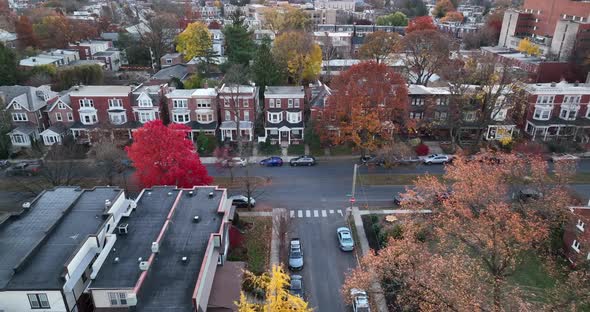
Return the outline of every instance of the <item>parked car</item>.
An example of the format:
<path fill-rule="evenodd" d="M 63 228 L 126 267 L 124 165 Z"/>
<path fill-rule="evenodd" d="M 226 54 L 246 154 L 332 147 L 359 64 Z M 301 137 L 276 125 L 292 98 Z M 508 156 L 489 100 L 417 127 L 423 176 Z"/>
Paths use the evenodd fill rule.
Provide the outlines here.
<path fill-rule="evenodd" d="M 314 157 L 313 156 L 303 155 L 305 156 L 301 156 L 291 159 L 289 163 L 290 163 L 291 166 L 312 166 L 316 164 L 316 161 Z"/>
<path fill-rule="evenodd" d="M 553 154 L 550 158 L 551 161 L 553 162 L 565 160 L 576 161 L 574 160 L 579 160 L 579 157 L 569 154 Z"/>
<path fill-rule="evenodd" d="M 424 164 L 430 165 L 431 164 L 445 164 L 451 162 L 452 160 L 451 156 L 447 155 L 432 154 L 434 155 L 432 155 L 427 156 L 424 160 Z"/>
<path fill-rule="evenodd" d="M 414 201 L 420 203 L 424 203 L 425 201 L 421 196 L 417 195 L 412 196 L 406 193 L 400 193 L 394 196 L 394 204 L 400 206 L 405 203 Z"/>
<path fill-rule="evenodd" d="M 518 198 L 520 201 L 537 200 L 541 198 L 542 198 L 543 194 L 540 192 L 532 188 L 524 188 L 526 189 L 521 189 L 518 193 Z"/>
<path fill-rule="evenodd" d="M 360 157 L 360 163 L 366 165 L 383 166 L 384 164 L 384 160 L 381 158 L 375 155 L 366 155 Z"/>
<path fill-rule="evenodd" d="M 304 298 L 304 294 L 303 279 L 301 275 L 291 275 L 290 278 L 290 283 L 289 290 L 292 295 L 299 296 L 300 298 Z"/>
<path fill-rule="evenodd" d="M 244 167 L 247 165 L 247 161 L 243 158 L 237 157 L 233 157 L 235 158 L 230 158 L 232 159 L 222 161 L 222 166 L 225 167 Z"/>
<path fill-rule="evenodd" d="M 2 169 L 10 166 L 10 162 L 7 160 L 0 160 L 0 169 Z"/>
<path fill-rule="evenodd" d="M 289 256 L 288 265 L 290 270 L 294 271 L 298 271 L 302 269 L 304 260 L 300 240 L 297 238 L 293 238 L 290 242 Z"/>
<path fill-rule="evenodd" d="M 352 302 L 352 307 L 354 312 L 370 312 L 370 307 L 369 300 L 367 294 L 364 290 L 354 288 L 349 292 L 351 292 Z"/>
<path fill-rule="evenodd" d="M 41 166 L 40 164 L 34 163 L 21 162 L 16 164 L 8 169 L 6 173 L 7 176 L 32 176 L 37 174 L 40 172 Z"/>
<path fill-rule="evenodd" d="M 248 203 L 248 197 L 243 195 L 237 195 L 229 197 L 229 200 L 231 200 L 233 205 L 239 208 L 244 208 L 255 207 L 256 202 L 254 198 L 250 197 Z"/>
<path fill-rule="evenodd" d="M 283 159 L 277 156 L 273 156 L 268 158 L 267 158 L 260 161 L 259 164 L 263 166 L 269 166 L 267 167 L 274 166 L 282 166 L 283 164 Z"/>
<path fill-rule="evenodd" d="M 354 242 L 350 229 L 346 227 L 339 227 L 337 230 L 337 236 L 339 244 L 340 249 L 343 251 L 353 251 L 354 247 Z"/>

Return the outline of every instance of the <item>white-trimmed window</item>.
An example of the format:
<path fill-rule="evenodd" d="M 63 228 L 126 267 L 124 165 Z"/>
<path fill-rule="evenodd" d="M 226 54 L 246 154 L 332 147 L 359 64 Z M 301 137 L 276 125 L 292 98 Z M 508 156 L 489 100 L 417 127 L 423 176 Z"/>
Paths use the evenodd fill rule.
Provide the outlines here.
<path fill-rule="evenodd" d="M 67 116 L 68 121 L 74 121 L 74 118 L 73 113 L 69 112 L 68 111 Z"/>
<path fill-rule="evenodd" d="M 197 108 L 211 108 L 211 100 L 209 99 L 197 99 Z"/>
<path fill-rule="evenodd" d="M 410 112 L 410 119 L 413 119 L 418 120 L 423 118 L 424 114 L 424 112 Z"/>
<path fill-rule="evenodd" d="M 538 98 L 537 99 L 536 103 L 541 104 L 553 104 L 555 96 L 551 95 L 540 95 L 536 97 Z"/>
<path fill-rule="evenodd" d="M 469 111 L 464 113 L 464 121 L 469 122 L 474 122 L 476 119 L 476 112 L 472 111 Z"/>
<path fill-rule="evenodd" d="M 281 101 L 280 99 L 276 99 L 275 106 L 277 108 L 281 108 Z"/>
<path fill-rule="evenodd" d="M 11 140 L 13 144 L 22 144 L 26 143 L 26 139 L 24 135 L 20 134 L 12 134 L 11 136 Z"/>
<path fill-rule="evenodd" d="M 15 102 L 14 102 L 12 106 L 13 110 L 21 110 L 22 108 L 22 107 L 19 103 Z"/>
<path fill-rule="evenodd" d="M 83 108 L 92 108 L 94 107 L 92 99 L 81 99 L 80 101 L 79 99 L 80 107 Z"/>
<path fill-rule="evenodd" d="M 580 242 L 579 242 L 576 240 L 574 240 L 571 246 L 575 251 L 579 253 L 580 251 Z"/>
<path fill-rule="evenodd" d="M 15 121 L 28 121 L 28 117 L 26 113 L 12 113 L 12 120 Z"/>
<path fill-rule="evenodd" d="M 585 223 L 580 219 L 578 219 L 576 226 L 579 230 L 583 232 L 585 228 Z"/>
<path fill-rule="evenodd" d="M 228 107 L 230 106 L 229 103 L 230 103 L 229 99 L 225 98 L 224 99 L 224 107 Z"/>
<path fill-rule="evenodd" d="M 440 121 L 447 120 L 447 112 L 443 112 L 435 111 L 434 114 L 434 119 Z"/>
<path fill-rule="evenodd" d="M 58 109 L 66 109 L 66 105 L 62 102 L 59 102 L 58 105 Z"/>
<path fill-rule="evenodd" d="M 57 121 L 62 121 L 62 114 L 59 112 L 55 113 L 56 122 Z"/>
<path fill-rule="evenodd" d="M 269 112 L 268 113 L 268 121 L 271 123 L 278 123 L 282 121 L 283 120 L 283 116 L 282 112 L 275 113 Z"/>
<path fill-rule="evenodd" d="M 538 120 L 549 120 L 551 114 L 552 108 L 553 107 L 549 106 L 536 105 L 533 117 L 533 119 Z"/>
<path fill-rule="evenodd" d="M 139 105 L 139 107 L 153 107 L 151 99 L 147 98 L 143 98 L 145 99 L 140 99 L 138 103 Z"/>
<path fill-rule="evenodd" d="M 563 104 L 580 104 L 581 98 L 581 96 L 579 95 L 567 95 L 565 96 L 564 97 Z"/>
<path fill-rule="evenodd" d="M 80 112 L 80 120 L 83 124 L 88 125 L 96 124 L 98 121 L 96 112 Z"/>
<path fill-rule="evenodd" d="M 127 302 L 126 293 L 122 292 L 109 292 L 108 295 L 111 306 L 127 306 Z"/>
<path fill-rule="evenodd" d="M 300 99 L 294 99 L 294 107 L 296 108 L 300 108 Z"/>
<path fill-rule="evenodd" d="M 144 123 L 155 120 L 155 113 L 152 111 L 139 111 L 138 114 L 138 118 L 139 122 Z"/>
<path fill-rule="evenodd" d="M 247 111 L 247 110 L 243 112 L 243 121 L 250 121 L 250 111 Z"/>
<path fill-rule="evenodd" d="M 109 108 L 121 108 L 123 107 L 122 100 L 120 99 L 110 99 L 108 100 L 109 106 Z"/>
<path fill-rule="evenodd" d="M 109 112 L 109 118 L 111 123 L 116 125 L 120 125 L 126 123 L 127 121 L 126 113 L 124 112 Z"/>
<path fill-rule="evenodd" d="M 200 113 L 198 114 L 197 115 L 197 121 L 203 123 L 208 123 L 213 122 L 213 113 Z"/>
<path fill-rule="evenodd" d="M 444 97 L 438 97 L 436 100 L 436 105 L 440 106 L 444 106 L 448 105 L 448 98 Z"/>
<path fill-rule="evenodd" d="M 269 108 L 275 108 L 275 99 L 269 99 Z"/>
<path fill-rule="evenodd" d="M 301 112 L 287 112 L 287 121 L 290 123 L 299 123 L 301 120 Z"/>
<path fill-rule="evenodd" d="M 173 121 L 176 123 L 188 123 L 190 120 L 190 113 L 186 112 L 187 113 L 173 113 Z"/>
<path fill-rule="evenodd" d="M 562 106 L 561 104 L 560 118 L 564 120 L 575 120 L 579 109 L 579 105 L 569 105 L 563 104 Z"/>
<path fill-rule="evenodd" d="M 229 111 L 225 111 L 225 115 L 224 120 L 227 121 L 231 121 L 231 112 Z"/>
<path fill-rule="evenodd" d="M 293 99 L 288 99 L 288 108 L 293 108 Z"/>
<path fill-rule="evenodd" d="M 501 108 L 503 109 L 498 109 L 493 111 L 491 117 L 496 121 L 504 121 L 506 118 L 508 109 L 506 108 Z"/>
<path fill-rule="evenodd" d="M 29 301 L 31 309 L 50 309 L 50 306 L 47 295 L 44 293 L 35 293 L 31 294 L 27 294 Z"/>
<path fill-rule="evenodd" d="M 412 99 L 412 105 L 417 106 L 423 106 L 424 104 L 424 98 L 418 97 L 416 97 Z"/>
<path fill-rule="evenodd" d="M 173 108 L 178 109 L 185 109 L 188 107 L 188 103 L 187 99 L 173 99 Z"/>

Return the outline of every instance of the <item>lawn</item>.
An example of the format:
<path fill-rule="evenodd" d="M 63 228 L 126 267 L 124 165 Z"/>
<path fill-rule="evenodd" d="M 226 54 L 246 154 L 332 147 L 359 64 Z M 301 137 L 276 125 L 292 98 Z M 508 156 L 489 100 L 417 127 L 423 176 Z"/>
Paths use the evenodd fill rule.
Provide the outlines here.
<path fill-rule="evenodd" d="M 254 273 L 259 274 L 268 270 L 270 255 L 270 246 L 272 231 L 272 217 L 244 217 L 239 219 L 243 233 L 242 247 L 235 247 L 231 249 L 228 256 L 228 260 L 233 261 L 245 261 L 247 269 Z"/>
<path fill-rule="evenodd" d="M 222 177 L 214 177 L 214 181 L 213 185 L 217 185 L 221 187 L 230 189 L 245 188 L 246 177 L 234 177 L 233 180 L 229 177 L 224 176 Z M 256 189 L 266 183 L 266 178 L 256 176 L 249 178 L 252 184 L 252 190 Z"/>
<path fill-rule="evenodd" d="M 290 145 L 288 148 L 288 155 L 291 156 L 297 156 L 304 155 L 305 153 L 305 145 L 301 144 L 297 144 L 299 145 Z"/>
<path fill-rule="evenodd" d="M 338 145 L 340 146 L 335 146 L 330 148 L 331 157 L 332 156 L 349 156 L 353 154 L 353 151 L 351 147 L 347 145 Z"/>
<path fill-rule="evenodd" d="M 554 286 L 556 282 L 555 277 L 550 275 L 544 267 L 538 255 L 533 252 L 530 252 L 523 255 L 523 261 L 520 265 L 516 267 L 515 272 L 507 279 L 511 284 L 526 291 L 526 292 L 530 294 L 530 298 L 532 301 L 543 302 L 547 299 L 546 295 Z"/>

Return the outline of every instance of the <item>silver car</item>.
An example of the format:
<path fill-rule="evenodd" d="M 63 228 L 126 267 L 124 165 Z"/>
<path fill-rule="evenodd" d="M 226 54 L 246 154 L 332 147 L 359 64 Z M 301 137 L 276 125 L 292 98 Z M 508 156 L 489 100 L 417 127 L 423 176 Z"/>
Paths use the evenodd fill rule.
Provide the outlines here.
<path fill-rule="evenodd" d="M 339 244 L 340 249 L 343 251 L 350 251 L 354 250 L 354 242 L 350 229 L 346 227 L 341 227 L 337 229 L 337 236 Z"/>
<path fill-rule="evenodd" d="M 424 160 L 424 164 L 430 165 L 431 164 L 445 164 L 449 162 L 451 162 L 451 157 L 448 155 L 444 155 L 434 154 L 427 156 Z"/>
<path fill-rule="evenodd" d="M 290 241 L 289 264 L 289 269 L 293 271 L 298 271 L 302 269 L 303 267 L 303 254 L 300 240 L 297 238 L 295 238 Z"/>

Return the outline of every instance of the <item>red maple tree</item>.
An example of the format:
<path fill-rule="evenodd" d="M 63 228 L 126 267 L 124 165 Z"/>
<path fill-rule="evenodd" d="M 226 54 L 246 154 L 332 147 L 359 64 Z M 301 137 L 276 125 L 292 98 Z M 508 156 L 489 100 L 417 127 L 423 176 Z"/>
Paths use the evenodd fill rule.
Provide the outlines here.
<path fill-rule="evenodd" d="M 143 187 L 150 187 L 156 185 L 175 185 L 179 187 L 191 187 L 201 185 L 209 185 L 213 180 L 208 174 L 207 170 L 201 162 L 198 154 L 195 150 L 191 141 L 186 138 L 186 133 L 191 130 L 186 126 L 177 124 L 172 124 L 167 127 L 159 120 L 147 123 L 133 133 L 134 143 L 126 149 L 128 156 L 133 162 L 136 169 L 136 174 Z"/>
<path fill-rule="evenodd" d="M 437 30 L 437 28 L 434 24 L 433 19 L 429 16 L 421 16 L 413 19 L 409 21 L 408 26 L 405 31 L 406 33 L 410 33 L 414 31 L 421 30 Z"/>

